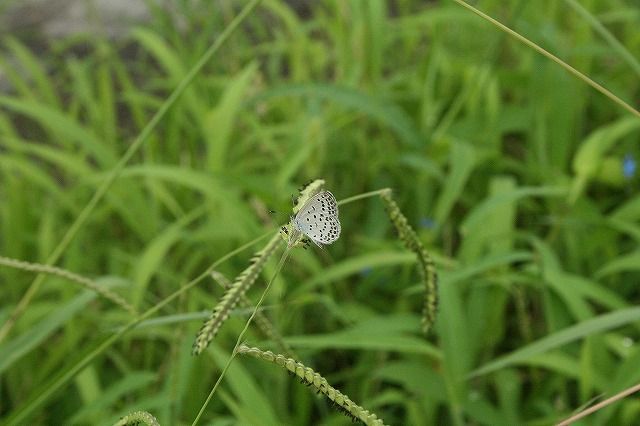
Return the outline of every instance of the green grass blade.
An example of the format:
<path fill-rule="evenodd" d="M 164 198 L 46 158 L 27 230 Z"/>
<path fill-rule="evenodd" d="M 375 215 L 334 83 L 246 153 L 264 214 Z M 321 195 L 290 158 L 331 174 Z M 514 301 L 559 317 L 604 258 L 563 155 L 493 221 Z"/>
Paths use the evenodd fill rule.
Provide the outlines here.
<path fill-rule="evenodd" d="M 150 281 L 152 277 L 166 259 L 165 258 L 171 247 L 184 237 L 184 228 L 204 214 L 205 209 L 201 207 L 193 211 L 181 218 L 165 229 L 149 243 L 144 251 L 136 262 L 135 270 L 133 272 L 133 279 L 135 286 L 132 298 L 132 305 L 138 309 L 141 305 L 145 294 L 147 294 Z"/>
<path fill-rule="evenodd" d="M 93 132 L 79 123 L 75 120 L 59 110 L 35 101 L 30 101 L 12 98 L 7 96 L 0 96 L 0 105 L 16 113 L 22 114 L 32 119 L 54 135 L 61 141 L 63 146 L 70 150 L 79 148 L 86 151 L 94 160 L 105 167 L 113 165 L 116 161 L 114 154 L 102 142 Z"/>
<path fill-rule="evenodd" d="M 128 373 L 105 389 L 100 395 L 97 395 L 95 400 L 82 406 L 68 421 L 69 424 L 96 424 L 101 419 L 108 408 L 129 395 L 139 390 L 150 387 L 156 378 L 156 373 L 149 371 L 137 371 Z"/>
<path fill-rule="evenodd" d="M 569 343 L 599 333 L 606 332 L 625 325 L 631 324 L 640 320 L 640 308 L 635 307 L 621 310 L 605 314 L 583 321 L 547 336 L 506 355 L 495 359 L 472 372 L 469 377 L 474 377 L 488 374 L 509 366 L 519 364 L 526 364 L 528 360 L 536 356 L 550 351 L 556 349 Z"/>
<path fill-rule="evenodd" d="M 450 159 L 450 164 L 451 170 L 445 181 L 443 189 L 437 200 L 434 210 L 434 218 L 436 226 L 440 227 L 444 224 L 454 205 L 459 200 L 470 175 L 477 163 L 477 151 L 472 145 L 462 142 L 454 142 L 451 144 Z"/>
<path fill-rule="evenodd" d="M 271 231 L 232 251 L 216 261 L 203 273 L 131 321 L 124 327 L 92 348 L 87 350 L 55 377 L 38 387 L 24 403 L 12 412 L 6 420 L 7 425 L 20 425 L 39 407 L 93 361 L 129 331 L 148 318 L 208 277 L 212 271 L 222 263 L 272 234 Z"/>
<path fill-rule="evenodd" d="M 630 271 L 640 271 L 640 250 L 638 250 L 627 254 L 620 256 L 605 264 L 595 273 L 595 277 L 599 279 L 609 275 Z"/>
<path fill-rule="evenodd" d="M 350 88 L 318 84 L 294 84 L 287 85 L 264 91 L 258 96 L 252 99 L 250 103 L 263 102 L 277 97 L 306 96 L 326 100 L 371 117 L 387 126 L 395 132 L 401 141 L 411 146 L 417 147 L 423 145 L 424 139 L 415 127 L 411 119 L 400 107 L 395 104 Z"/>
<path fill-rule="evenodd" d="M 243 105 L 242 102 L 256 74 L 258 68 L 257 63 L 253 62 L 248 65 L 235 77 L 227 84 L 216 107 L 206 113 L 203 125 L 207 139 L 207 155 L 208 159 L 207 163 L 213 172 L 220 172 L 225 169 L 225 165 L 229 161 L 228 156 L 233 128 L 239 117 L 240 111 Z"/>
<path fill-rule="evenodd" d="M 467 216 L 459 228 L 463 234 L 469 234 L 483 226 L 483 222 L 492 214 L 494 210 L 505 204 L 510 204 L 529 197 L 559 197 L 567 194 L 567 188 L 559 187 L 536 187 L 526 188 L 520 187 L 508 192 L 496 194 L 477 204 L 473 211 Z"/>
<path fill-rule="evenodd" d="M 261 1 L 253 0 L 244 7 L 241 11 L 204 53 L 154 115 L 115 166 L 74 221 L 53 251 L 48 257 L 45 263 L 51 265 L 57 262 L 83 225 L 84 225 L 108 190 L 127 164 L 149 137 L 171 108 L 178 100 L 198 74 L 245 19 Z M 27 290 L 7 321 L 0 327 L 0 342 L 5 339 L 17 320 L 21 315 L 37 292 L 45 279 L 45 275 L 38 275 Z"/>
<path fill-rule="evenodd" d="M 2 357 L 0 357 L 0 374 L 36 347 L 41 344 L 49 337 L 60 327 L 70 321 L 72 317 L 85 308 L 89 302 L 95 299 L 96 294 L 92 292 L 84 292 L 79 296 L 75 297 L 72 301 L 62 306 L 48 315 L 36 324 L 30 327 L 27 331 L 15 338 L 0 345 L 0 353 L 2 353 Z"/>

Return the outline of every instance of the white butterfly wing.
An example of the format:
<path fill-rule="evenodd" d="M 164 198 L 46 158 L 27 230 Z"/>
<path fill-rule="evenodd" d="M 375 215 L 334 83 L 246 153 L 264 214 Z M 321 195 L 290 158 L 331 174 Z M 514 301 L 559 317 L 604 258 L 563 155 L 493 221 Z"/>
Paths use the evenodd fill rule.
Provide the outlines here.
<path fill-rule="evenodd" d="M 323 191 L 312 197 L 302 208 L 294 218 L 294 224 L 300 231 L 311 239 L 316 244 L 320 246 L 323 244 L 331 244 L 340 237 L 341 227 L 338 216 L 338 208 L 336 200 L 332 193 L 328 191 Z"/>

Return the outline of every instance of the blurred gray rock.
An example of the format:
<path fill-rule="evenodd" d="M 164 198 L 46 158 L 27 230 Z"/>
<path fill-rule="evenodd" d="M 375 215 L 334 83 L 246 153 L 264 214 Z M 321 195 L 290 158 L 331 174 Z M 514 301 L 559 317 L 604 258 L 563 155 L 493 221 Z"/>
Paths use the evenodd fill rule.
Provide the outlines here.
<path fill-rule="evenodd" d="M 69 35 L 81 33 L 99 33 L 110 38 L 124 37 L 131 26 L 149 19 L 150 13 L 146 0 L 0 0 L 0 33 L 7 34 L 22 35 L 31 34 L 47 38 L 62 38 Z"/>

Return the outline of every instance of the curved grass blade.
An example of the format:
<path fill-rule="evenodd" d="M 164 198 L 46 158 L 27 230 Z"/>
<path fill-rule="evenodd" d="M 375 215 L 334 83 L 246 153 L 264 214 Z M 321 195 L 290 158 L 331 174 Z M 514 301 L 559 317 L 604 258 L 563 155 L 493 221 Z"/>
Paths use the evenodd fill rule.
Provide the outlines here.
<path fill-rule="evenodd" d="M 640 307 L 634 307 L 605 314 L 583 321 L 577 324 L 556 332 L 511 353 L 505 356 L 497 358 L 472 372 L 469 377 L 474 377 L 487 374 L 509 366 L 525 362 L 536 355 L 547 352 L 574 341 L 597 333 L 606 331 L 638 321 L 640 321 Z"/>
<path fill-rule="evenodd" d="M 414 126 L 411 118 L 398 106 L 388 101 L 382 100 L 346 87 L 340 87 L 332 85 L 310 84 L 292 84 L 265 91 L 251 101 L 253 103 L 263 101 L 272 98 L 287 96 L 310 96 L 330 101 L 342 106 L 358 111 L 371 117 L 386 125 L 396 133 L 400 140 L 410 146 L 417 147 L 423 145 L 424 139 Z"/>
<path fill-rule="evenodd" d="M 71 300 L 71 302 L 61 306 L 57 309 L 32 326 L 26 331 L 18 336 L 0 345 L 0 374 L 12 366 L 17 361 L 43 342 L 48 338 L 60 327 L 69 322 L 71 318 L 86 307 L 95 297 L 95 293 L 87 291 Z"/>

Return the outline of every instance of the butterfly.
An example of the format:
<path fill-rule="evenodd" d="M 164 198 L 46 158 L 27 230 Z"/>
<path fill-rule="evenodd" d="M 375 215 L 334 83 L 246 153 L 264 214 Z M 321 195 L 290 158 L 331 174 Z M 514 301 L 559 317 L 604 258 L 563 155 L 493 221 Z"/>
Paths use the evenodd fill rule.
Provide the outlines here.
<path fill-rule="evenodd" d="M 297 243 L 303 234 L 320 247 L 324 244 L 330 244 L 334 242 L 339 238 L 341 231 L 341 227 L 338 215 L 338 208 L 336 200 L 333 194 L 328 191 L 322 191 L 309 199 L 292 219 L 291 223 L 293 230 L 292 234 L 289 239 L 289 245 L 292 246 Z"/>

